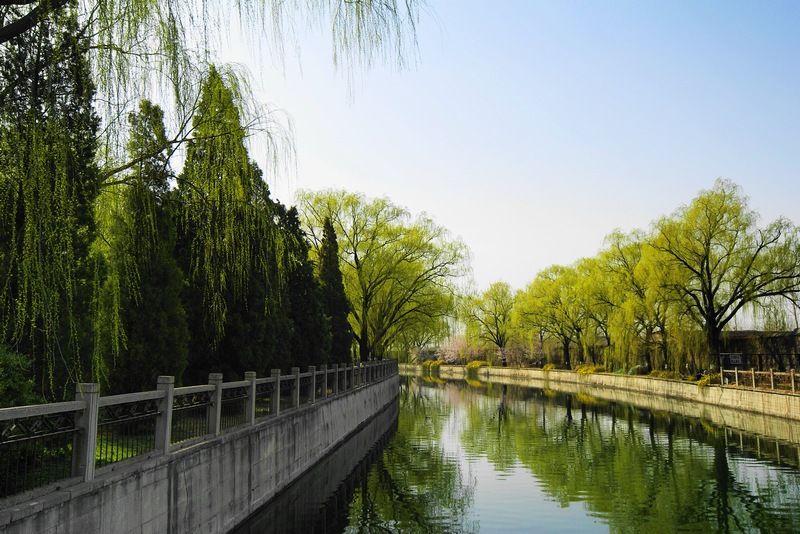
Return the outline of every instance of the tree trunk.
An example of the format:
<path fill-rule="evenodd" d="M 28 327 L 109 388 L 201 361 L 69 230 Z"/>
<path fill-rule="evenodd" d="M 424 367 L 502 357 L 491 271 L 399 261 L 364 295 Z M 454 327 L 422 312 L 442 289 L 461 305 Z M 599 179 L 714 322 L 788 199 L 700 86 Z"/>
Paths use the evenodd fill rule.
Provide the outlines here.
<path fill-rule="evenodd" d="M 562 354 L 564 362 L 566 369 L 572 369 L 570 361 L 570 353 L 569 349 L 570 341 L 571 340 L 562 338 L 562 348 L 563 354 Z"/>
<path fill-rule="evenodd" d="M 709 365 L 721 372 L 720 349 L 720 339 L 719 330 L 715 322 L 712 320 L 706 319 L 706 332 L 709 360 Z"/>

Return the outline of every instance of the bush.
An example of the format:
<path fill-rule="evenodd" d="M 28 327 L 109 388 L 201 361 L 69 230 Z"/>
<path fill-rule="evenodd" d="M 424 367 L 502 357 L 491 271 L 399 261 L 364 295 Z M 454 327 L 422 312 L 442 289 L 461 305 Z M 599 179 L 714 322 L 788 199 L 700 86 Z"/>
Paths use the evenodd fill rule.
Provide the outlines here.
<path fill-rule="evenodd" d="M 31 377 L 33 364 L 30 356 L 18 353 L 4 346 L 0 345 L 0 382 L 0 407 L 8 407 L 38 404 L 45 402 L 43 398 L 35 392 L 35 384 Z"/>
<path fill-rule="evenodd" d="M 485 367 L 489 365 L 487 361 L 483 360 L 474 360 L 466 364 L 466 369 L 477 369 L 483 367 Z"/>
<path fill-rule="evenodd" d="M 547 363 L 549 364 L 546 364 L 541 368 L 545 371 L 553 370 L 557 368 L 555 364 L 551 363 Z"/>
<path fill-rule="evenodd" d="M 422 363 L 423 367 L 426 368 L 430 369 L 437 368 L 442 365 L 448 363 L 444 360 L 440 359 L 436 360 L 427 360 Z"/>
<path fill-rule="evenodd" d="M 709 385 L 720 384 L 720 373 L 710 373 L 712 374 L 707 374 L 702 377 L 697 383 L 698 387 L 704 387 Z"/>
<path fill-rule="evenodd" d="M 605 367 L 601 365 L 582 364 L 577 366 L 574 370 L 577 374 L 582 374 L 587 375 L 589 374 L 605 372 L 606 371 Z"/>

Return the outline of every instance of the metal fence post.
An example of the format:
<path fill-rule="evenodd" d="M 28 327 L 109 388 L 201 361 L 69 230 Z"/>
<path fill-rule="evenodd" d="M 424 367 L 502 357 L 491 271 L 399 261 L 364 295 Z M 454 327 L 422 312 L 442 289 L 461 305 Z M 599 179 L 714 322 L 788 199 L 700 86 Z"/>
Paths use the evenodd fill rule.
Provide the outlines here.
<path fill-rule="evenodd" d="M 82 400 L 86 402 L 86 408 L 76 421 L 82 430 L 76 433 L 75 442 L 73 446 L 73 464 L 72 469 L 73 475 L 82 477 L 83 482 L 94 479 L 95 465 L 95 452 L 97 440 L 99 401 L 99 385 L 95 383 L 77 383 L 76 388 L 76 400 Z"/>
<path fill-rule="evenodd" d="M 245 379 L 249 381 L 248 392 L 248 401 L 245 416 L 245 422 L 251 425 L 255 424 L 256 390 L 257 372 L 249 371 L 245 373 Z"/>
<path fill-rule="evenodd" d="M 222 386 L 223 376 L 221 373 L 210 373 L 209 376 L 208 383 L 214 386 L 215 388 L 212 399 L 212 403 L 209 408 L 208 419 L 208 433 L 217 436 L 220 434 L 221 424 Z"/>
<path fill-rule="evenodd" d="M 300 406 L 300 367 L 292 367 L 291 370 L 295 378 L 295 385 L 293 395 L 292 407 L 296 408 Z"/>
<path fill-rule="evenodd" d="M 308 394 L 309 398 L 309 403 L 314 404 L 316 401 L 316 366 L 309 366 L 308 370 L 311 375 L 311 382 L 309 388 Z"/>
<path fill-rule="evenodd" d="M 270 410 L 272 415 L 279 415 L 280 411 L 281 385 L 281 369 L 271 369 L 271 376 L 274 380 L 274 386 L 272 396 L 270 400 L 271 405 Z"/>
<path fill-rule="evenodd" d="M 737 387 L 739 386 L 738 367 L 736 368 L 734 368 L 735 379 L 735 383 Z"/>
<path fill-rule="evenodd" d="M 165 391 L 165 396 L 160 401 L 159 412 L 156 419 L 155 438 L 155 448 L 166 454 L 170 452 L 173 402 L 174 394 L 174 384 L 175 378 L 172 376 L 159 376 L 157 380 L 157 391 Z"/>

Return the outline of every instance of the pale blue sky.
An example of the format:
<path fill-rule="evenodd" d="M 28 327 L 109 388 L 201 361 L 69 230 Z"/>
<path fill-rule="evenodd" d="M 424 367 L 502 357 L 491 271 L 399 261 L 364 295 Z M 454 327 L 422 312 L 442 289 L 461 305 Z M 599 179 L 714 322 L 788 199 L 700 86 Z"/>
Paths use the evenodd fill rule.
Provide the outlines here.
<path fill-rule="evenodd" d="M 597 254 L 612 229 L 647 228 L 653 220 L 670 213 L 724 176 L 741 185 L 765 223 L 781 215 L 800 222 L 800 1 L 506 1 L 431 0 L 419 23 L 419 62 L 402 73 L 381 65 L 349 84 L 343 73 L 335 74 L 325 37 L 310 34 L 301 44 L 301 59 L 287 58 L 284 69 L 268 61 L 253 69 L 259 97 L 292 115 L 296 132 L 297 171 L 270 180 L 274 196 L 291 205 L 296 189 L 342 188 L 372 197 L 384 196 L 415 213 L 425 212 L 471 248 L 474 279 L 480 290 L 501 279 L 521 290 L 542 268 Z M 225 57 L 252 64 L 243 49 L 235 48 Z"/>

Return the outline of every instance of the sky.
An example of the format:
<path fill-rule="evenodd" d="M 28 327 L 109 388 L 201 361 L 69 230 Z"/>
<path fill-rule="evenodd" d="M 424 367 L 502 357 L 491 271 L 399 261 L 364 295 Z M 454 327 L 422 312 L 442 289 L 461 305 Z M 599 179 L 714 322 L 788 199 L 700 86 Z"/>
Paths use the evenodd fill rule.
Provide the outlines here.
<path fill-rule="evenodd" d="M 292 117 L 297 165 L 268 179 L 274 197 L 291 206 L 297 190 L 343 189 L 370 197 L 386 197 L 415 215 L 423 212 L 470 248 L 473 284 L 481 291 L 500 280 L 522 290 L 542 270 L 553 264 L 565 265 L 599 254 L 605 237 L 614 230 L 648 229 L 652 222 L 688 203 L 721 176 L 739 184 L 764 225 L 782 215 L 800 225 L 800 1 L 627 1 L 521 0 L 489 3 L 470 0 L 430 0 L 418 23 L 418 60 L 403 71 L 379 64 L 352 79 L 334 69 L 327 37 L 315 31 L 299 38 L 299 58 L 291 54 L 283 62 L 262 56 L 253 59 L 254 50 L 233 38 L 223 58 L 249 67 L 258 99 Z"/>

